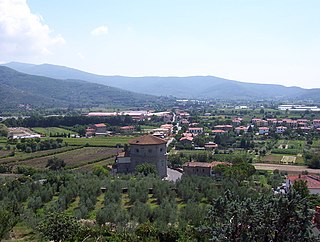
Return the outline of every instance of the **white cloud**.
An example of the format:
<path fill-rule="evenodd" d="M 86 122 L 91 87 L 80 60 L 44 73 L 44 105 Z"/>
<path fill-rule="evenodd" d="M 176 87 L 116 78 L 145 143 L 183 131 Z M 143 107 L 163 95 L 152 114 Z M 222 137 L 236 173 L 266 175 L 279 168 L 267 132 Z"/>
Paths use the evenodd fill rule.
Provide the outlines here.
<path fill-rule="evenodd" d="M 85 59 L 85 56 L 80 52 L 77 53 L 77 54 L 80 59 L 83 60 Z"/>
<path fill-rule="evenodd" d="M 51 30 L 48 25 L 44 24 L 41 16 L 32 13 L 28 5 L 26 0 L 0 0 L 0 48 L 1 58 L 7 61 L 24 57 L 34 57 L 52 54 L 53 47 L 57 45 L 64 44 L 65 42 L 61 35 L 57 35 L 53 36 Z"/>
<path fill-rule="evenodd" d="M 91 35 L 96 36 L 106 35 L 108 32 L 108 27 L 106 26 L 100 26 L 96 28 L 91 31 Z"/>

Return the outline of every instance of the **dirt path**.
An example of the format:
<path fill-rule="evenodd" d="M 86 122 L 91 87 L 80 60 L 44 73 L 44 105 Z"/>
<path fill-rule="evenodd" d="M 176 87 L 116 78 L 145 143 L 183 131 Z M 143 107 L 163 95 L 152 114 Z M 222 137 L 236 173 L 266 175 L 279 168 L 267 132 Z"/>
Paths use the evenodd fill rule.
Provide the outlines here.
<path fill-rule="evenodd" d="M 320 169 L 311 169 L 306 166 L 288 165 L 273 164 L 261 163 L 255 163 L 253 164 L 257 170 L 270 170 L 272 171 L 277 169 L 280 171 L 286 171 L 289 173 L 300 173 L 304 171 L 308 171 L 309 174 L 320 174 Z"/>

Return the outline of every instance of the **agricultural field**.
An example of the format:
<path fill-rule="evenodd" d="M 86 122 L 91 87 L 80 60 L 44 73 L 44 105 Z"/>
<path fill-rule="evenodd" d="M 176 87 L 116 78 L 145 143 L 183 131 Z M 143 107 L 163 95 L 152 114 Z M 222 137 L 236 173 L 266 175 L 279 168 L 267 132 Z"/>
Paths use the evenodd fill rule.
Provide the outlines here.
<path fill-rule="evenodd" d="M 124 146 L 124 144 L 128 144 L 128 141 L 134 138 L 134 136 L 108 136 L 106 137 L 102 137 L 82 138 L 63 138 L 63 141 L 67 143 L 72 146 L 89 146 L 108 147 L 116 147 L 117 145 Z"/>
<path fill-rule="evenodd" d="M 64 133 L 68 135 L 68 134 L 73 135 L 77 134 L 77 133 L 70 130 L 65 129 L 57 127 L 50 127 L 44 128 L 40 127 L 36 127 L 31 129 L 33 130 L 33 131 L 39 134 L 45 135 L 46 137 L 50 137 L 50 135 L 64 134 Z"/>
<path fill-rule="evenodd" d="M 61 148 L 54 149 L 48 150 L 38 151 L 33 153 L 29 153 L 21 152 L 16 151 L 14 156 L 9 156 L 1 157 L 1 154 L 0 157 L 0 164 L 6 164 L 20 161 L 24 161 L 30 159 L 41 157 L 44 157 L 52 155 L 61 153 L 72 150 L 79 149 L 76 147 L 63 147 Z M 3 151 L 1 152 L 5 152 L 7 151 Z M 9 151 L 10 153 L 12 152 L 10 151 Z"/>
<path fill-rule="evenodd" d="M 66 168 L 74 168 L 93 163 L 106 159 L 113 157 L 117 154 L 118 150 L 114 148 L 94 147 L 86 147 L 79 149 L 65 152 L 55 155 L 48 156 L 31 159 L 23 161 L 15 162 L 14 165 L 25 165 L 40 169 L 44 169 L 47 163 L 48 159 L 55 157 L 63 160 L 66 164 Z"/>
<path fill-rule="evenodd" d="M 97 162 L 85 165 L 78 167 L 77 167 L 73 169 L 72 170 L 80 172 L 86 172 L 94 170 L 95 167 L 100 166 L 107 167 L 108 165 L 112 165 L 115 161 L 115 157 L 113 157 L 111 158 L 102 160 L 102 161 Z"/>
<path fill-rule="evenodd" d="M 302 156 L 298 155 L 294 156 L 290 155 L 276 154 L 270 154 L 272 155 L 261 156 L 260 158 L 260 162 L 262 163 L 281 164 L 289 164 L 302 165 L 304 164 L 304 160 Z"/>

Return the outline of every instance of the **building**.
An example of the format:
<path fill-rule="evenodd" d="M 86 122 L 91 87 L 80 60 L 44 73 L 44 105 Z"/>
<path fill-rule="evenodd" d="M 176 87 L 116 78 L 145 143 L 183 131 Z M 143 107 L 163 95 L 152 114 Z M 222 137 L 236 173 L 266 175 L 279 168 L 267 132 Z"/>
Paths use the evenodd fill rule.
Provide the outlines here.
<path fill-rule="evenodd" d="M 209 176 L 215 176 L 213 168 L 218 165 L 226 165 L 228 166 L 232 164 L 225 162 L 219 162 L 215 161 L 210 163 L 204 162 L 188 162 L 183 165 L 183 173 L 187 175 Z"/>
<path fill-rule="evenodd" d="M 233 126 L 231 125 L 218 125 L 214 126 L 214 129 L 217 130 L 231 131 L 233 128 Z"/>
<path fill-rule="evenodd" d="M 107 130 L 106 125 L 102 123 L 98 124 L 95 124 L 90 127 L 94 129 L 95 129 L 95 135 L 105 135 Z"/>
<path fill-rule="evenodd" d="M 206 142 L 204 146 L 206 150 L 213 150 L 217 148 L 218 148 L 218 144 L 217 144 L 213 142 L 208 142 L 207 144 Z"/>
<path fill-rule="evenodd" d="M 287 129 L 287 127 L 283 126 L 280 126 L 276 127 L 276 133 L 280 134 L 284 133 Z"/>
<path fill-rule="evenodd" d="M 135 129 L 135 127 L 133 126 L 122 126 L 121 128 L 120 126 L 120 131 L 121 131 L 125 133 L 129 133 L 134 131 Z"/>
<path fill-rule="evenodd" d="M 259 135 L 267 135 L 269 132 L 269 128 L 267 127 L 259 127 Z"/>
<path fill-rule="evenodd" d="M 320 128 L 320 119 L 317 119 L 313 120 L 313 127 L 316 128 Z"/>
<path fill-rule="evenodd" d="M 242 133 L 243 131 L 243 133 L 247 133 L 249 128 L 250 127 L 240 126 L 238 127 L 236 127 L 235 130 L 236 134 L 238 134 L 238 135 Z"/>
<path fill-rule="evenodd" d="M 295 175 L 291 176 L 287 176 L 286 181 L 286 189 L 289 190 L 290 188 L 294 183 L 294 182 L 299 180 L 306 181 L 308 189 L 311 195 L 312 194 L 320 194 L 320 176 L 310 175 Z"/>
<path fill-rule="evenodd" d="M 188 132 L 194 134 L 202 134 L 203 132 L 203 128 L 197 127 L 190 127 L 189 129 L 188 127 Z"/>
<path fill-rule="evenodd" d="M 137 166 L 144 163 L 153 164 L 156 168 L 159 176 L 162 178 L 167 176 L 167 141 L 163 139 L 156 137 L 152 135 L 146 135 L 134 139 L 129 141 L 130 147 L 130 152 L 122 153 L 117 156 L 116 161 L 114 167 L 114 171 L 120 173 L 131 173 L 135 171 Z"/>

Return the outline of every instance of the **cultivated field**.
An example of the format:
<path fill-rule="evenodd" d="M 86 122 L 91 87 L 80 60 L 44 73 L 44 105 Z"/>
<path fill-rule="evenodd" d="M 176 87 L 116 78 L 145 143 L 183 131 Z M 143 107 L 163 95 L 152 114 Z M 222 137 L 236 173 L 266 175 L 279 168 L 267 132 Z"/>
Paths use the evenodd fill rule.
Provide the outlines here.
<path fill-rule="evenodd" d="M 131 136 L 109 136 L 107 137 L 102 137 L 82 138 L 64 138 L 63 141 L 68 143 L 69 145 L 74 146 L 82 146 L 86 145 L 90 146 L 109 147 L 115 147 L 118 145 L 124 146 L 122 145 L 127 144 L 129 143 L 127 142 L 135 137 Z"/>
<path fill-rule="evenodd" d="M 46 166 L 48 159 L 55 157 L 59 158 L 65 161 L 66 165 L 66 168 L 72 168 L 79 167 L 84 165 L 94 163 L 106 159 L 110 158 L 116 155 L 119 149 L 110 148 L 98 147 L 85 147 L 83 148 L 66 152 L 55 155 L 48 156 L 31 159 L 24 161 L 15 162 L 14 165 L 27 165 L 36 168 L 42 169 Z"/>
<path fill-rule="evenodd" d="M 53 135 L 60 134 L 64 134 L 64 133 L 68 135 L 69 134 L 78 134 L 74 132 L 73 131 L 57 127 L 50 127 L 44 128 L 40 127 L 36 127 L 31 129 L 33 130 L 33 131 L 40 134 L 44 135 L 48 137 L 49 137 L 51 133 Z"/>

